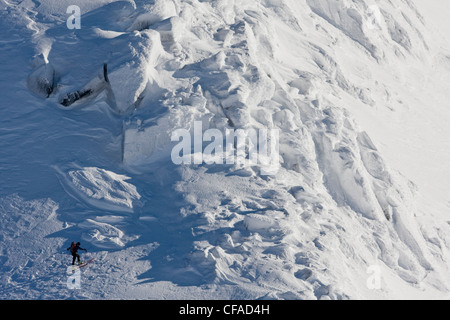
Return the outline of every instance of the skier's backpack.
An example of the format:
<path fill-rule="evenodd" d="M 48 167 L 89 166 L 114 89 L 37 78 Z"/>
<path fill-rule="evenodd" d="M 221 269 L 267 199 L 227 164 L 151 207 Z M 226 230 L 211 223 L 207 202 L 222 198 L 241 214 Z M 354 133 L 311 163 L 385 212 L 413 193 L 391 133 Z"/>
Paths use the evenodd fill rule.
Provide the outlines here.
<path fill-rule="evenodd" d="M 73 254 L 76 253 L 76 243 L 74 242 L 73 241 L 70 248 L 70 252 Z"/>

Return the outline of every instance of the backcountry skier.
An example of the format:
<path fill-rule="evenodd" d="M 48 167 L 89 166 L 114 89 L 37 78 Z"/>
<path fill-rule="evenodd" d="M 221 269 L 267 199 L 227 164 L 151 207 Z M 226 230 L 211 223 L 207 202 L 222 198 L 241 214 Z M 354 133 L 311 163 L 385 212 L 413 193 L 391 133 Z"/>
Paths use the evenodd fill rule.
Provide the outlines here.
<path fill-rule="evenodd" d="M 87 252 L 87 250 L 83 248 L 80 247 L 80 242 L 74 243 L 76 242 L 72 242 L 71 246 L 68 248 L 67 249 L 68 251 L 69 249 L 71 253 L 73 258 L 72 265 L 74 265 L 76 259 L 78 262 L 78 264 L 82 264 L 79 254 L 76 252 L 79 250 L 85 250 L 83 251 Z"/>

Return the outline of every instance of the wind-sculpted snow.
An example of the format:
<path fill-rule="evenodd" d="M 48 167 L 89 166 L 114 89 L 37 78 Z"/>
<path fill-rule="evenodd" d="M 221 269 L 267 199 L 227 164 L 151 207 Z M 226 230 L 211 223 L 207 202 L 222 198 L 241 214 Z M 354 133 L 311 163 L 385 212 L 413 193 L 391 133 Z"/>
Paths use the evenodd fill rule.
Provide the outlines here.
<path fill-rule="evenodd" d="M 55 83 L 55 71 L 53 67 L 49 64 L 45 63 L 35 69 L 30 75 L 27 80 L 30 90 L 37 94 L 45 97 L 49 97 L 52 93 L 54 89 Z"/>
<path fill-rule="evenodd" d="M 105 205 L 107 209 L 114 210 L 121 210 L 125 211 L 133 209 L 134 205 L 138 202 L 141 197 L 134 186 L 125 181 L 131 179 L 126 176 L 116 174 L 112 172 L 97 168 L 82 168 L 84 169 L 71 171 L 67 174 L 70 178 L 70 183 L 73 190 L 93 203 L 101 208 Z"/>
<path fill-rule="evenodd" d="M 423 36 L 419 30 L 422 18 L 417 12 L 411 2 L 401 8 L 396 7 L 391 4 L 383 4 L 386 9 L 381 8 L 379 5 L 369 1 L 362 0 L 354 1 L 350 4 L 344 1 L 334 0 L 307 0 L 307 3 L 313 12 L 347 35 L 348 37 L 362 46 L 376 59 L 380 59 L 386 56 L 384 48 L 380 47 L 387 45 L 379 42 L 381 37 L 384 43 L 389 39 L 400 45 L 406 50 L 410 52 L 412 48 L 412 44 L 409 33 L 413 33 L 415 37 L 420 37 L 422 43 L 417 43 L 414 45 L 428 47 L 423 41 Z M 412 19 L 418 22 L 412 24 Z M 395 12 L 395 16 L 389 13 L 390 12 Z M 399 55 L 399 51 L 395 49 L 395 52 Z M 374 34 L 374 30 L 379 31 Z"/>
<path fill-rule="evenodd" d="M 0 56 L 3 60 L 10 59 L 21 72 L 7 70 L 12 80 L 6 90 L 20 92 L 15 86 L 25 83 L 22 108 L 8 108 L 13 124 L 0 121 L 1 147 L 7 154 L 0 162 L 0 169 L 11 175 L 0 196 L 0 214 L 7 223 L 0 225 L 0 235 L 11 247 L 2 249 L 0 257 L 5 266 L 0 298 L 154 298 L 325 299 L 389 298 L 412 296 L 438 297 L 448 293 L 449 224 L 435 224 L 418 216 L 415 202 L 420 195 L 419 187 L 394 168 L 383 153 L 391 141 L 380 141 L 384 127 L 374 129 L 377 124 L 417 108 L 422 94 L 414 89 L 419 82 L 409 76 L 428 69 L 433 49 L 425 22 L 411 1 L 398 0 L 374 4 L 370 1 L 305 0 L 127 1 L 78 2 L 82 13 L 80 30 L 67 29 L 66 3 L 44 0 L 39 3 L 10 1 L 4 5 L 12 14 L 1 13 L 0 26 L 9 31 L 8 22 L 19 17 L 16 28 L 4 41 L 7 49 Z M 243 163 L 208 163 L 176 164 L 171 157 L 175 129 L 194 134 L 199 122 L 203 131 L 214 129 L 218 132 L 270 129 L 279 132 L 276 174 L 266 175 L 258 165 Z M 96 261 L 85 270 L 82 290 L 74 292 L 66 288 L 65 245 L 78 238 Z M 42 251 L 50 265 L 39 257 L 35 265 L 23 256 L 36 254 L 37 248 L 24 249 L 22 240 L 33 236 L 55 246 Z M 18 43 L 15 33 L 20 33 L 30 41 L 19 43 L 24 55 L 15 57 L 8 51 Z M 381 288 L 370 286 L 368 270 L 377 270 Z M 64 103 L 73 92 L 90 92 L 72 101 Z M 35 143 L 16 143 L 26 136 L 37 136 Z M 16 133 L 15 121 L 25 121 L 21 134 Z M 37 278 L 31 275 L 38 269 L 48 273 Z M 24 179 L 23 172 L 39 172 Z M 370 114 L 383 114 L 371 122 Z M 194 149 L 186 157 L 199 156 Z M 8 93 L 9 105 L 16 98 Z M 7 195 L 21 191 L 25 195 Z M 37 227 L 46 232 L 34 233 Z"/>
<path fill-rule="evenodd" d="M 379 53 L 376 47 L 364 33 L 364 19 L 360 12 L 364 12 L 367 8 L 364 1 L 357 1 L 352 4 L 356 7 L 350 6 L 343 1 L 335 0 L 307 0 L 308 5 L 310 6 L 312 11 L 326 20 L 334 26 L 341 30 L 353 40 L 363 46 L 375 58 L 379 58 Z"/>

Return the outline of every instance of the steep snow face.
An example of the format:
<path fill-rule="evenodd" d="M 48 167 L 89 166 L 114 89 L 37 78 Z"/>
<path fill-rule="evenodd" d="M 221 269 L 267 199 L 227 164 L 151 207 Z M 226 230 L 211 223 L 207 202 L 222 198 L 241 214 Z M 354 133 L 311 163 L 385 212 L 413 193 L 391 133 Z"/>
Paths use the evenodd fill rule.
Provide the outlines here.
<path fill-rule="evenodd" d="M 4 264 L 1 297 L 84 298 L 265 298 L 269 299 L 434 298 L 448 297 L 450 227 L 443 215 L 444 197 L 433 197 L 421 188 L 424 180 L 410 181 L 400 169 L 415 167 L 396 155 L 395 149 L 408 153 L 411 141 L 408 134 L 415 124 L 435 120 L 434 111 L 440 110 L 442 120 L 450 116 L 439 98 L 429 112 L 421 110 L 429 94 L 442 98 L 449 97 L 440 80 L 450 77 L 450 61 L 440 39 L 431 36 L 425 20 L 412 1 L 265 0 L 169 1 L 77 1 L 81 11 L 81 30 L 67 29 L 67 2 L 4 2 L 0 27 L 10 31 L 2 41 L 7 48 L 0 57 L 15 67 L 5 69 L 11 80 L 4 88 L 0 147 L 5 151 L 0 174 L 9 185 L 1 187 L 1 216 L 17 215 L 17 203 L 30 208 L 16 224 L 9 222 L 0 230 L 7 243 L 1 251 Z M 277 171 L 267 176 L 260 166 L 243 162 L 174 164 L 172 132 L 182 129 L 197 138 L 200 122 L 200 149 L 194 140 L 185 157 L 196 160 L 210 141 L 202 133 L 212 128 L 226 146 L 226 131 L 270 129 L 279 132 Z M 74 237 L 81 239 L 99 263 L 89 267 L 82 293 L 65 288 L 64 242 L 70 243 Z M 43 254 L 52 257 L 52 267 L 43 267 L 49 275 L 60 269 L 58 276 L 32 275 L 43 264 L 18 259 L 33 250 L 22 246 L 29 237 L 43 238 L 56 248 L 43 250 Z M 67 109 L 61 103 L 64 96 L 74 92 L 87 93 Z M 426 211 L 416 200 L 423 195 L 439 203 Z M 406 114 L 412 123 L 393 128 L 386 128 Z M 46 231 L 41 234 L 31 232 L 24 219 Z M 13 57 L 12 46 L 18 46 L 23 54 Z M 100 69 L 105 62 L 108 66 L 107 77 Z M 424 82 L 430 93 L 417 90 Z M 21 100 L 10 92 L 21 92 Z M 22 241 L 11 242 L 11 234 Z M 26 294 L 20 288 L 33 288 Z"/>

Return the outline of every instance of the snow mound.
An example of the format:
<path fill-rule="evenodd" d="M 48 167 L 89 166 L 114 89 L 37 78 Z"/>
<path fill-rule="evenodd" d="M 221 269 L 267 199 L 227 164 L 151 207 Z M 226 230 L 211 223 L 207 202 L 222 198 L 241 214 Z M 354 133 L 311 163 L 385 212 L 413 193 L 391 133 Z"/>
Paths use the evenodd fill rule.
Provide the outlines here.
<path fill-rule="evenodd" d="M 87 220 L 77 225 L 82 231 L 81 237 L 85 241 L 92 244 L 97 247 L 105 249 L 115 249 L 120 248 L 125 246 L 124 239 L 124 233 L 119 229 L 107 223 L 95 221 L 91 219 L 85 219 Z"/>
<path fill-rule="evenodd" d="M 266 215 L 253 214 L 249 214 L 245 216 L 244 220 L 244 224 L 247 229 L 248 230 L 254 232 L 262 231 L 266 231 L 270 232 L 273 228 L 277 226 L 277 222 Z"/>
<path fill-rule="evenodd" d="M 70 179 L 72 189 L 83 199 L 94 206 L 106 210 L 111 210 L 129 212 L 133 212 L 134 207 L 141 197 L 137 191 L 135 186 L 125 181 L 131 178 L 124 175 L 120 175 L 110 171 L 94 167 L 88 167 L 80 170 L 74 170 L 67 173 Z"/>
<path fill-rule="evenodd" d="M 46 63 L 36 68 L 29 76 L 27 80 L 28 88 L 33 92 L 38 95 L 42 97 L 48 97 L 52 94 L 56 82 L 55 77 L 56 77 L 55 70 L 51 64 Z"/>
<path fill-rule="evenodd" d="M 157 23 L 167 19 L 174 16 L 178 15 L 176 10 L 175 3 L 171 1 L 158 0 L 153 3 L 155 4 L 144 5 L 144 8 L 147 12 L 138 16 L 133 23 L 129 28 L 128 31 L 141 31 L 148 28 Z"/>
<path fill-rule="evenodd" d="M 147 91 L 158 90 L 159 75 L 155 68 L 158 65 L 159 59 L 163 52 L 159 33 L 152 30 L 144 30 L 135 37 L 132 38 L 132 42 L 127 45 L 133 48 L 147 48 L 143 51 L 137 53 L 136 49 L 131 50 L 128 56 L 124 56 L 123 64 L 115 66 L 115 70 L 110 73 L 109 78 L 111 88 L 114 93 L 114 102 L 115 106 L 119 112 L 124 113 L 134 108 L 138 107 Z"/>

